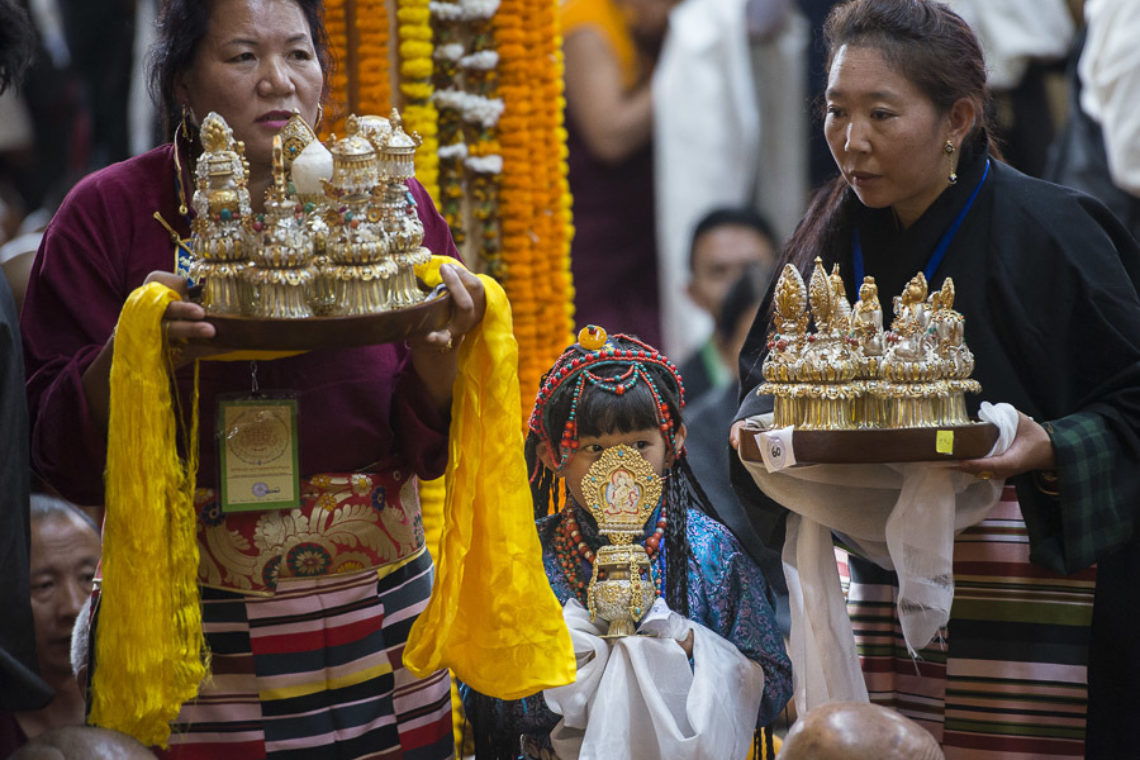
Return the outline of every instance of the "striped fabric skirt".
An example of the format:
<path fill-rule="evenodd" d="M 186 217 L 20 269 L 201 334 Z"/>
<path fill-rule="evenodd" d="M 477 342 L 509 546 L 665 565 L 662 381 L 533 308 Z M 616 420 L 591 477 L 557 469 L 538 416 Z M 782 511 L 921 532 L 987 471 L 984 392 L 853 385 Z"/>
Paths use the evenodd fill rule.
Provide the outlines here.
<path fill-rule="evenodd" d="M 1029 539 L 1014 488 L 1006 486 L 1000 502 L 983 522 L 964 531 L 956 540 L 954 555 L 955 594 L 949 623 L 937 640 L 912 659 L 907 653 L 896 613 L 897 591 L 893 575 L 853 555 L 849 558 L 850 582 L 848 605 L 871 700 L 898 710 L 926 727 L 942 744 L 947 760 L 1040 760 L 1083 757 L 1086 718 L 1088 645 L 1095 585 L 1095 568 L 1064 577 L 1029 563 Z"/>
<path fill-rule="evenodd" d="M 433 567 L 427 551 L 381 578 L 372 570 L 308 578 L 281 578 L 272 597 L 251 596 L 209 588 L 201 589 L 204 630 L 211 655 L 211 674 L 195 700 L 184 705 L 174 726 L 169 749 L 158 753 L 161 758 L 224 760 L 268 758 L 272 760 L 346 760 L 356 758 L 432 760 L 454 757 L 449 676 L 444 669 L 420 681 L 403 668 L 402 654 L 411 625 L 429 599 Z"/>

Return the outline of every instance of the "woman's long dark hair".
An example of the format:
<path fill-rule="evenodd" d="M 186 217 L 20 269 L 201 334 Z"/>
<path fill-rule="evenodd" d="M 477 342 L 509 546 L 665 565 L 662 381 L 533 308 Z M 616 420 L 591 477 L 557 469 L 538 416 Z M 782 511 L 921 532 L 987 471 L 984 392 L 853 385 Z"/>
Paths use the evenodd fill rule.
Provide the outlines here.
<path fill-rule="evenodd" d="M 986 79 L 985 61 L 978 41 L 964 20 L 942 3 L 931 0 L 851 0 L 833 8 L 824 26 L 829 71 L 836 53 L 845 45 L 876 49 L 891 67 L 909 81 L 934 104 L 939 113 L 947 113 L 955 103 L 964 98 L 972 102 L 978 116 L 973 129 L 961 145 L 961 162 L 966 163 L 984 149 L 999 160 L 1001 155 L 988 124 L 992 110 Z M 852 213 L 858 201 L 840 174 L 815 193 L 807 211 L 785 248 L 782 264 L 791 263 L 807 277 L 816 256 L 835 261 L 848 242 Z"/>
<path fill-rule="evenodd" d="M 157 38 L 150 52 L 150 89 L 152 98 L 159 105 L 164 125 L 164 134 L 170 134 L 181 119 L 181 107 L 174 95 L 176 77 L 191 66 L 202 40 L 208 32 L 211 15 L 216 3 L 212 0 L 163 0 L 157 23 Z M 327 83 L 331 65 L 327 35 L 323 21 L 323 0 L 291 0 L 300 8 L 309 26 L 312 43 Z"/>

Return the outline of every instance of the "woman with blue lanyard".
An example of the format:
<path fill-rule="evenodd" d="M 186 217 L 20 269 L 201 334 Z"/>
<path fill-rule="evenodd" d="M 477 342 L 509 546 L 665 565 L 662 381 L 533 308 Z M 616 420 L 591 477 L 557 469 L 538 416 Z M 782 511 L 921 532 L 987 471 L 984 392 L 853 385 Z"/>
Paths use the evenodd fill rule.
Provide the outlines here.
<path fill-rule="evenodd" d="M 989 108 L 984 57 L 969 27 L 944 5 L 928 0 L 852 0 L 833 9 L 826 26 L 829 54 L 824 131 L 840 175 L 818 192 L 784 254 L 806 276 L 815 257 L 840 267 L 852 303 L 865 273 L 876 278 L 887 325 L 892 319 L 890 299 L 920 270 L 935 289 L 952 277 L 985 400 L 1010 402 L 1021 413 L 1015 441 L 1003 455 L 961 463 L 961 469 L 980 478 L 1006 479 L 1003 497 L 984 521 L 959 534 L 954 547 L 955 599 L 944 636 L 911 659 L 902 644 L 896 612 L 897 580 L 892 573 L 852 555 L 849 607 L 869 696 L 918 720 L 940 741 L 948 758 L 1122 757 L 1134 752 L 1126 716 L 1140 714 L 1134 685 L 1140 677 L 1140 655 L 1129 642 L 1124 610 L 1135 608 L 1138 549 L 1135 528 L 1140 492 L 1140 251 L 1127 232 L 1098 201 L 1028 177 L 1004 164 L 986 129 Z M 759 384 L 772 310 L 770 293 L 741 355 L 742 407 L 737 420 L 771 409 L 771 401 L 752 392 Z M 739 466 L 733 480 L 749 499 L 753 523 L 770 546 L 782 546 L 786 509 L 760 494 Z"/>

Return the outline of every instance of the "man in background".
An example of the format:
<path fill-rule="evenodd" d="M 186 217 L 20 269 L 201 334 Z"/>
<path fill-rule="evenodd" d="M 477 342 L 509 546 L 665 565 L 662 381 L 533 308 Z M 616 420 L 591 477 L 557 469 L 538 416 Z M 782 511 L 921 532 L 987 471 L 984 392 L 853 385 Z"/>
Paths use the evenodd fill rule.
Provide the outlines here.
<path fill-rule="evenodd" d="M 699 221 L 693 233 L 689 258 L 690 281 L 685 289 L 692 301 L 716 323 L 720 318 L 725 298 L 730 288 L 747 272 L 754 268 L 758 270 L 758 279 L 766 282 L 774 271 L 777 259 L 776 246 L 772 229 L 767 220 L 756 211 L 746 208 L 720 208 L 710 212 Z M 723 331 L 714 330 L 696 352 L 679 367 L 685 386 L 686 398 L 693 402 L 709 390 L 722 389 L 735 382 L 733 371 L 737 360 Z"/>

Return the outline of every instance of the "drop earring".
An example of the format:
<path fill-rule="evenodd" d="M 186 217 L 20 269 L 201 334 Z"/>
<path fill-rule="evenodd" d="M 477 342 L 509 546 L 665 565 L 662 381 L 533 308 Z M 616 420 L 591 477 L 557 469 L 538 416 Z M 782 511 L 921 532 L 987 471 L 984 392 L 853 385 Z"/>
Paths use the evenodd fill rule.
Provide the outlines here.
<path fill-rule="evenodd" d="M 183 104 L 181 107 L 181 119 L 179 127 L 183 139 L 190 140 L 189 127 L 190 111 L 187 105 Z"/>
<path fill-rule="evenodd" d="M 944 151 L 948 156 L 952 156 L 956 149 L 952 141 L 947 140 L 944 145 Z M 958 176 L 956 172 L 956 167 L 952 167 L 948 177 L 949 184 L 954 185 L 958 183 Z"/>

